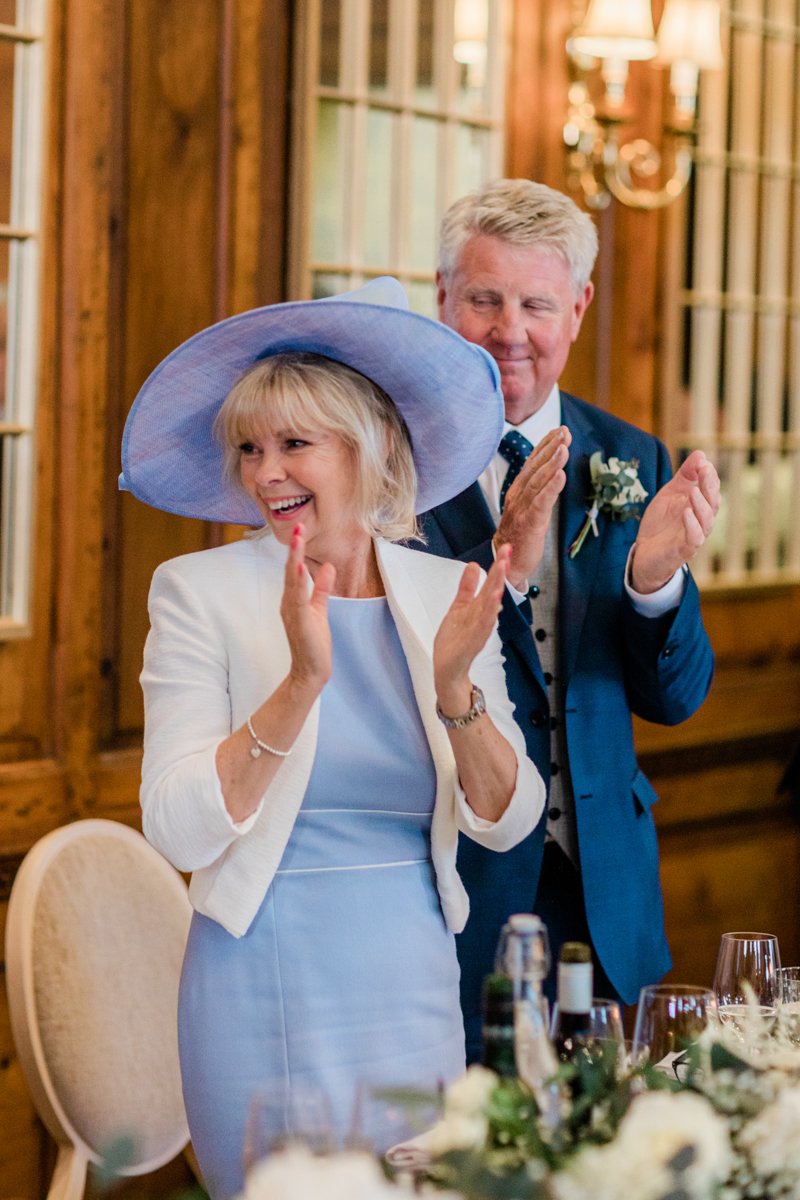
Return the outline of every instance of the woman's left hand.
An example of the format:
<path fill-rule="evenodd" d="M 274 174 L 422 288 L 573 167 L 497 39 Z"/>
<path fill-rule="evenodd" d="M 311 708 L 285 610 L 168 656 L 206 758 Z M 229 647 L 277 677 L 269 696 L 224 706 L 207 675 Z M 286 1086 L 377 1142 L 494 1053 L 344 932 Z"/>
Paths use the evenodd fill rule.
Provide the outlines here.
<path fill-rule="evenodd" d="M 449 715 L 457 715 L 469 708 L 471 691 L 469 672 L 473 661 L 483 648 L 495 625 L 502 600 L 512 547 L 506 544 L 501 547 L 482 587 L 478 588 L 481 571 L 476 563 L 469 563 L 463 572 L 456 596 L 441 624 L 434 642 L 433 658 L 435 686 L 440 709 Z"/>

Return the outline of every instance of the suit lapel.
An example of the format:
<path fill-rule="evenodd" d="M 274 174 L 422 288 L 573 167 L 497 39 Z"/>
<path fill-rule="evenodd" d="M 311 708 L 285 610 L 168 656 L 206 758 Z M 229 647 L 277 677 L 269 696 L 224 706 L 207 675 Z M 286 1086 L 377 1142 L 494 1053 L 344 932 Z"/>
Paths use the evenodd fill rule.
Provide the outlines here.
<path fill-rule="evenodd" d="M 603 449 L 603 442 L 591 421 L 566 393 L 562 393 L 562 419 L 572 434 L 566 486 L 561 500 L 559 527 L 560 580 L 559 597 L 559 617 L 562 661 L 565 684 L 572 674 L 595 575 L 599 565 L 608 522 L 601 517 L 598 521 L 599 537 L 589 533 L 576 557 L 569 559 L 569 547 L 580 532 L 589 504 L 590 478 L 589 457 L 598 449 Z"/>
<path fill-rule="evenodd" d="M 451 500 L 441 505 L 432 512 L 431 516 L 438 526 L 451 552 L 457 557 L 474 546 L 492 537 L 495 527 L 490 512 L 477 481 Z"/>

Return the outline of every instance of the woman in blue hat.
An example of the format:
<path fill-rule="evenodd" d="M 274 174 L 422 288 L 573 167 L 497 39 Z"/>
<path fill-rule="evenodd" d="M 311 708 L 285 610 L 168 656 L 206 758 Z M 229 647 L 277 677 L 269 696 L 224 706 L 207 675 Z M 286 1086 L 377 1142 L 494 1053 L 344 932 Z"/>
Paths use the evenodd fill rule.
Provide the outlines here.
<path fill-rule="evenodd" d="M 166 511 L 256 527 L 241 541 L 166 562 L 154 574 L 142 681 L 146 711 L 142 798 L 144 832 L 177 868 L 192 872 L 190 895 L 195 911 L 184 962 L 178 1022 L 184 1092 L 194 1148 L 212 1197 L 228 1197 L 242 1187 L 242 1144 L 248 1101 L 258 1089 L 312 1088 L 326 1094 L 339 1137 L 347 1132 L 358 1084 L 448 1082 L 465 1066 L 454 936 L 465 924 L 469 906 L 455 867 L 459 832 L 501 851 L 530 834 L 544 807 L 544 786 L 526 753 L 506 692 L 496 623 L 508 560 L 502 551 L 489 574 L 399 545 L 417 534 L 415 515 L 467 488 L 492 457 L 502 431 L 502 397 L 492 359 L 445 327 L 409 312 L 398 282 L 381 279 L 346 297 L 256 309 L 204 330 L 171 354 L 143 386 L 125 426 L 122 486 Z M 375 1132 L 378 1151 L 393 1137 Z M 467 445 L 453 431 L 469 427 Z"/>

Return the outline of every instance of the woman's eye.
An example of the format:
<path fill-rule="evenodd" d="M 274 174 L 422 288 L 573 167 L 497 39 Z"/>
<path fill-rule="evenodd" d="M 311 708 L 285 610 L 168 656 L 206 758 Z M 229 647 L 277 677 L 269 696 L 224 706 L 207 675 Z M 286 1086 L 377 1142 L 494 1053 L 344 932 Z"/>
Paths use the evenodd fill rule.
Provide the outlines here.
<path fill-rule="evenodd" d="M 249 456 L 257 453 L 257 448 L 253 443 L 247 442 L 242 442 L 239 447 L 239 452 L 244 456 Z"/>
<path fill-rule="evenodd" d="M 305 440 L 298 438 L 287 438 L 285 444 L 288 449 L 294 449 L 303 447 L 308 444 Z"/>

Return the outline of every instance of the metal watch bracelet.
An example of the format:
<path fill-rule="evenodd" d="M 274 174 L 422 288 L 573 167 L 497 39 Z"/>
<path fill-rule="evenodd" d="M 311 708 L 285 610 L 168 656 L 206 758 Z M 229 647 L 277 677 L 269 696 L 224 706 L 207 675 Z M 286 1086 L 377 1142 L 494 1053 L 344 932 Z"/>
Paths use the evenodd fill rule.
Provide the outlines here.
<path fill-rule="evenodd" d="M 481 716 L 486 710 L 484 692 L 476 685 L 472 685 L 471 694 L 471 707 L 467 712 L 456 717 L 448 717 L 442 711 L 437 701 L 436 710 L 437 716 L 447 729 L 462 729 L 469 725 Z"/>

